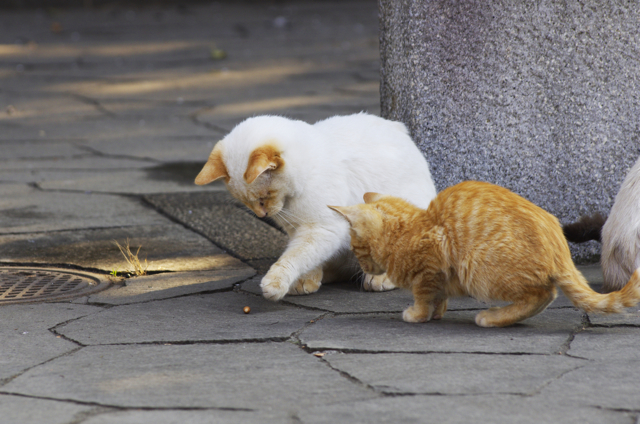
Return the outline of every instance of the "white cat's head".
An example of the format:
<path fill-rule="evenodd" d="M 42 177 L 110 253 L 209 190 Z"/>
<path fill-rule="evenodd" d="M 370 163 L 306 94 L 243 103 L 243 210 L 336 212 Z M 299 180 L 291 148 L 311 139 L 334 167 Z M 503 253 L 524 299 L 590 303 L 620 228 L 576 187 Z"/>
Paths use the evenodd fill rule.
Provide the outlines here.
<path fill-rule="evenodd" d="M 284 147 L 292 136 L 290 125 L 291 121 L 285 118 L 270 116 L 263 116 L 245 120 L 223 139 L 217 143 L 203 168 L 195 179 L 195 184 L 202 185 L 223 178 L 230 193 L 253 211 L 258 217 L 273 216 L 280 212 L 290 191 L 289 184 L 285 170 Z"/>

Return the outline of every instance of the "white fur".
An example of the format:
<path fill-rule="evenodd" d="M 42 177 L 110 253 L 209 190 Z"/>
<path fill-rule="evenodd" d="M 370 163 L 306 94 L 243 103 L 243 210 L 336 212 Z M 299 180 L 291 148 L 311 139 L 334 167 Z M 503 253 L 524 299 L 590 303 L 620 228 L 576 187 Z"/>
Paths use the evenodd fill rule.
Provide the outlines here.
<path fill-rule="evenodd" d="M 277 300 L 285 295 L 298 278 L 322 266 L 323 282 L 344 277 L 344 269 L 351 262 L 349 229 L 346 221 L 326 205 L 344 206 L 362 203 L 365 192 L 380 192 L 401 197 L 422 208 L 427 208 L 436 193 L 426 160 L 411 139 L 404 124 L 362 113 L 348 116 L 337 116 L 312 124 L 275 116 L 262 116 L 246 119 L 221 141 L 222 155 L 230 177 L 227 187 L 234 196 L 241 198 L 244 194 L 266 186 L 281 190 L 284 195 L 283 208 L 269 213 L 288 232 L 290 239 L 287 249 L 264 277 L 261 284 L 265 297 Z M 281 149 L 285 164 L 281 172 L 268 171 L 261 175 L 249 186 L 243 178 L 250 154 L 254 149 L 268 143 L 275 144 Z"/>
<path fill-rule="evenodd" d="M 602 250 L 601 261 L 604 277 L 606 290 L 617 290 L 622 288 L 628 281 L 633 273 L 640 265 L 640 157 L 626 177 L 622 184 L 606 222 L 602 230 Z"/>

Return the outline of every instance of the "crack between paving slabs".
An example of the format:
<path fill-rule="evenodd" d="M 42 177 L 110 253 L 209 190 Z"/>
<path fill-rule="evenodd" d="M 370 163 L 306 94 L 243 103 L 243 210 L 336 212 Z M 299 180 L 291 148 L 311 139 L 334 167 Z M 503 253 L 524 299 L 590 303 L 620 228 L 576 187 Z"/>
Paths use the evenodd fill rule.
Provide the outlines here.
<path fill-rule="evenodd" d="M 352 383 L 378 394 L 384 394 L 384 392 L 378 390 L 373 386 L 369 384 L 364 382 L 352 375 L 331 365 L 328 361 L 323 358 L 319 358 L 320 362 L 324 363 L 328 368 L 338 373 L 342 377 L 346 379 Z"/>
<path fill-rule="evenodd" d="M 2 387 L 29 371 L 33 369 L 44 365 L 50 362 L 69 355 L 75 353 L 84 348 L 84 346 L 80 346 L 76 348 L 62 354 L 49 359 L 43 362 L 24 369 L 18 373 L 10 377 L 0 380 L 0 387 Z M 0 390 L 0 394 L 14 394 L 10 392 L 5 392 Z M 71 341 L 77 344 L 77 342 Z"/>
<path fill-rule="evenodd" d="M 387 391 L 378 387 L 364 383 L 355 377 L 339 369 L 334 367 L 323 358 L 321 358 L 321 361 L 326 363 L 329 367 L 351 381 L 359 384 L 366 388 L 371 390 L 386 397 L 415 396 L 473 396 L 496 395 L 506 395 L 522 397 L 533 397 L 541 393 L 542 390 L 554 381 L 558 380 L 568 373 L 572 372 L 584 367 L 584 365 L 577 366 L 576 368 L 563 372 L 559 375 L 542 384 L 537 388 L 531 392 L 527 393 L 509 392 L 470 393 L 453 393 L 431 392 L 413 392 Z M 545 357 L 549 355 L 541 355 Z M 445 352 L 437 352 L 440 353 L 447 353 Z"/>
<path fill-rule="evenodd" d="M 80 348 L 86 347 L 87 345 L 75 340 L 68 337 L 58 332 L 58 328 L 63 327 L 70 323 L 84 318 L 88 316 L 101 313 L 104 309 L 105 310 L 109 308 L 103 308 L 102 310 L 94 312 L 89 314 L 74 318 L 68 320 L 57 324 L 47 329 L 52 334 L 65 340 L 75 344 Z M 63 356 L 65 355 L 60 355 Z"/>
<path fill-rule="evenodd" d="M 180 294 L 173 296 L 165 297 L 161 299 L 151 299 L 123 304 L 117 304 L 119 305 L 97 302 L 92 302 L 88 300 L 86 304 L 96 306 L 107 308 L 117 307 L 136 304 L 142 304 L 154 302 L 193 296 L 221 293 L 230 292 L 237 292 L 234 286 L 237 284 L 241 284 L 253 278 L 253 277 L 248 277 L 239 282 L 233 283 L 229 287 L 195 292 L 193 293 Z M 167 274 L 175 272 L 177 271 L 148 271 L 147 275 Z M 137 277 L 133 276 L 125 278 L 126 281 L 131 278 L 135 279 Z M 88 295 L 89 299 L 91 295 Z"/>
<path fill-rule="evenodd" d="M 101 104 L 99 100 L 95 99 L 75 93 L 69 93 L 68 95 L 72 98 L 80 101 L 83 103 L 93 106 L 97 111 L 110 118 L 118 118 L 118 115 L 109 110 Z"/>
<path fill-rule="evenodd" d="M 291 334 L 289 341 L 297 346 L 306 353 L 313 354 L 320 352 L 316 349 L 311 349 L 304 345 L 298 336 L 306 329 L 328 316 L 335 316 L 335 314 L 331 312 L 327 312 L 311 320 L 303 325 L 303 327 Z M 338 373 L 342 377 L 355 384 L 368 390 L 378 394 L 381 393 L 372 386 L 363 382 L 350 374 L 344 371 L 338 369 L 333 366 L 326 360 L 322 357 L 317 357 L 322 363 L 330 369 Z"/>
<path fill-rule="evenodd" d="M 103 152 L 92 147 L 87 145 L 83 144 L 74 143 L 75 147 L 85 151 L 101 158 L 106 158 L 126 160 L 136 160 L 150 162 L 155 165 L 162 164 L 165 162 L 149 157 L 140 156 L 117 154 L 112 154 Z M 101 171 L 101 169 L 97 171 Z"/>
<path fill-rule="evenodd" d="M 195 125 L 224 134 L 231 132 L 227 129 L 212 123 L 200 121 L 199 119 L 199 115 L 205 112 L 211 111 L 211 110 L 215 109 L 215 106 L 207 106 L 193 112 L 188 115 L 188 116 Z"/>
<path fill-rule="evenodd" d="M 618 324 L 590 324 L 589 328 L 640 328 L 640 324 L 620 323 L 616 323 Z"/>
<path fill-rule="evenodd" d="M 580 325 L 575 328 L 571 332 L 569 336 L 566 341 L 562 345 L 557 353 L 565 356 L 578 359 L 586 360 L 588 359 L 568 354 L 567 352 L 569 351 L 571 343 L 574 339 L 576 335 L 583 331 L 591 326 L 589 318 L 587 313 L 583 313 L 581 319 Z"/>
<path fill-rule="evenodd" d="M 93 417 L 105 414 L 114 412 L 118 412 L 118 410 L 114 408 L 106 407 L 100 407 L 96 406 L 86 411 L 81 411 L 73 415 L 70 421 L 64 424 L 80 424 Z"/>
<path fill-rule="evenodd" d="M 615 408 L 611 408 L 595 405 L 588 405 L 588 406 L 599 410 L 615 412 L 627 413 L 636 414 L 640 414 L 640 408 L 636 409 Z M 634 416 L 632 422 L 635 424 L 637 419 L 640 418 L 640 416 Z"/>
<path fill-rule="evenodd" d="M 93 344 L 88 346 L 148 346 L 152 345 L 163 346 L 179 346 L 202 345 L 223 345 L 242 344 L 265 343 L 282 343 L 290 340 L 290 336 L 284 336 L 282 337 L 252 338 L 250 339 L 227 339 L 205 340 L 177 340 L 155 341 L 147 341 L 124 343 L 111 343 Z"/>
<path fill-rule="evenodd" d="M 531 397 L 541 394 L 542 390 L 550 385 L 554 382 L 559 380 L 566 375 L 570 373 L 578 370 L 587 366 L 586 364 L 584 365 L 579 365 L 572 369 L 565 371 L 543 383 L 536 389 L 532 392 L 526 395 L 527 397 Z M 580 359 L 585 359 L 583 358 L 577 358 Z"/>
<path fill-rule="evenodd" d="M 45 400 L 69 403 L 86 406 L 91 406 L 109 408 L 119 411 L 127 411 L 131 410 L 138 411 L 140 410 L 145 411 L 221 411 L 252 412 L 256 411 L 255 409 L 245 408 L 223 407 L 189 407 L 169 406 L 165 407 L 153 406 L 123 406 L 100 403 L 67 398 L 57 398 L 45 396 L 28 395 L 26 394 L 2 391 L 0 389 L 0 395 L 15 396 L 24 398 Z"/>

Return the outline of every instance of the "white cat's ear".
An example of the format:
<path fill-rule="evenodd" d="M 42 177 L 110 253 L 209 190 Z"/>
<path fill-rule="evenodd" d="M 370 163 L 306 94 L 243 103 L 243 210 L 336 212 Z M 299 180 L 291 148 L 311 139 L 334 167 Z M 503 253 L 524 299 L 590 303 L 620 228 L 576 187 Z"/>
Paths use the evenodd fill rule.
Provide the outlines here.
<path fill-rule="evenodd" d="M 221 147 L 220 149 L 218 143 L 214 148 L 207 161 L 195 180 L 195 184 L 200 185 L 204 185 L 214 181 L 220 178 L 224 178 L 228 182 L 229 176 L 224 161 L 223 162 Z"/>
<path fill-rule="evenodd" d="M 372 203 L 377 201 L 385 197 L 385 195 L 373 192 L 368 192 L 364 194 L 363 198 L 365 203 Z"/>
<path fill-rule="evenodd" d="M 358 216 L 359 216 L 359 212 L 356 208 L 352 207 L 327 206 L 331 209 L 335 211 L 348 221 L 351 226 L 355 223 Z"/>
<path fill-rule="evenodd" d="M 244 178 L 247 184 L 250 184 L 263 173 L 268 170 L 273 170 L 282 169 L 285 163 L 281 156 L 280 150 L 271 145 L 265 145 L 256 149 L 251 153 L 246 170 L 244 174 Z"/>

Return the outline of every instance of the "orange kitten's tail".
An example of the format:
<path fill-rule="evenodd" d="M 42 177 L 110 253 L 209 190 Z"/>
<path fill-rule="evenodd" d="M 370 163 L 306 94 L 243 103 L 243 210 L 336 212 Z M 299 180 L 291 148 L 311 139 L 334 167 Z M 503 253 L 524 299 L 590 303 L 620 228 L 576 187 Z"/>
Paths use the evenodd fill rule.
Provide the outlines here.
<path fill-rule="evenodd" d="M 558 279 L 556 283 L 575 306 L 588 312 L 607 314 L 624 312 L 624 308 L 632 307 L 640 302 L 640 268 L 638 268 L 624 287 L 618 291 L 605 294 L 601 294 L 592 290 L 585 279 L 580 272 L 576 270 L 574 275 L 570 278 Z"/>

